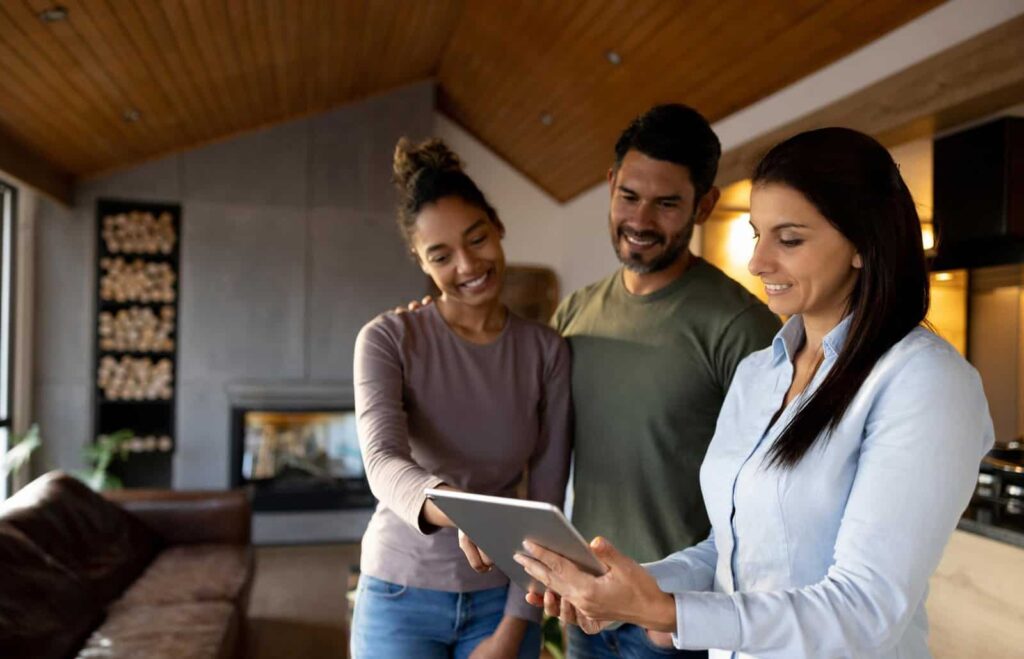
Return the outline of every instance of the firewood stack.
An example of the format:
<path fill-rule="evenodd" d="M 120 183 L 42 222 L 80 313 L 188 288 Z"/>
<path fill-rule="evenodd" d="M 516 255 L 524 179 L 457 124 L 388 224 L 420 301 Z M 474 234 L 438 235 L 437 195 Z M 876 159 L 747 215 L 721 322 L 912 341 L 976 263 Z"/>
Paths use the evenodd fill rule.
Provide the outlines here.
<path fill-rule="evenodd" d="M 174 249 L 176 238 L 171 215 L 165 211 L 156 217 L 151 213 L 139 211 L 131 211 L 104 217 L 102 235 L 109 252 L 116 253 L 160 254 L 169 255 Z"/>
<path fill-rule="evenodd" d="M 158 451 L 165 452 L 170 451 L 173 447 L 173 440 L 167 435 L 147 435 L 133 437 L 127 441 L 127 445 L 128 451 L 135 453 L 140 453 Z"/>
<path fill-rule="evenodd" d="M 173 306 L 167 305 L 160 308 L 159 318 L 151 307 L 131 307 L 114 312 L 104 311 L 99 314 L 100 349 L 106 351 L 139 352 L 169 352 L 174 350 L 174 340 L 172 336 L 174 329 L 175 310 Z"/>
<path fill-rule="evenodd" d="M 172 397 L 173 370 L 171 361 L 165 358 L 155 362 L 150 357 L 136 358 L 124 356 L 119 359 L 109 355 L 101 358 L 97 378 L 97 385 L 102 390 L 106 400 L 117 401 L 168 400 Z"/>
<path fill-rule="evenodd" d="M 146 262 L 139 258 L 129 262 L 121 257 L 101 259 L 100 264 L 104 274 L 102 278 L 100 294 L 102 299 L 118 302 L 136 301 L 145 303 L 174 302 L 176 276 L 169 263 L 160 263 Z"/>
<path fill-rule="evenodd" d="M 136 434 L 125 441 L 124 447 L 130 454 L 155 453 L 169 454 L 174 448 L 173 428 L 177 340 L 177 305 L 179 232 L 177 208 L 153 204 L 101 200 L 99 204 L 97 271 L 96 347 L 95 378 L 97 389 L 98 435 L 126 428 Z M 129 472 L 130 463 L 122 468 Z"/>

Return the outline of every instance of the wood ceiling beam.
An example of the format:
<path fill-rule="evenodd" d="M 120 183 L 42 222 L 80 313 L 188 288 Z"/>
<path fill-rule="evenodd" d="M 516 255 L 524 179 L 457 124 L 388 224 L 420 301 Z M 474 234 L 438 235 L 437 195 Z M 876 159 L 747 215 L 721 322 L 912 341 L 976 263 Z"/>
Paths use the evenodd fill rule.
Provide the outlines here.
<path fill-rule="evenodd" d="M 0 129 L 0 170 L 39 190 L 66 205 L 71 206 L 73 199 L 74 176 L 57 167 L 24 145 L 4 130 Z"/>
<path fill-rule="evenodd" d="M 758 161 L 771 146 L 796 133 L 825 126 L 846 126 L 872 135 L 889 147 L 938 133 L 1024 101 L 1024 16 L 1007 22 L 818 110 L 728 151 L 722 155 L 716 184 L 723 186 L 749 177 Z"/>

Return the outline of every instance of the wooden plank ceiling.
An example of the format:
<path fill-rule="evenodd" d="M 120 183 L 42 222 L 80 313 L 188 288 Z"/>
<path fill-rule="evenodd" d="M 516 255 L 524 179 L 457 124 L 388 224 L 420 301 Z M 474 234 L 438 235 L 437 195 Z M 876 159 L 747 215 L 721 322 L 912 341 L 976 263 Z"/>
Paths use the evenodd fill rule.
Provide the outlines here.
<path fill-rule="evenodd" d="M 630 118 L 655 102 L 682 101 L 698 107 L 714 122 L 873 40 L 935 6 L 940 0 L 581 0 L 91 0 L 0 0 L 0 73 L 4 82 L 0 105 L 0 141 L 21 145 L 59 172 L 83 178 L 252 129 L 337 106 L 414 81 L 436 78 L 439 108 L 558 200 L 567 200 L 603 178 L 614 139 Z M 61 20 L 44 20 L 57 3 L 67 12 Z M 622 60 L 613 65 L 610 51 Z"/>

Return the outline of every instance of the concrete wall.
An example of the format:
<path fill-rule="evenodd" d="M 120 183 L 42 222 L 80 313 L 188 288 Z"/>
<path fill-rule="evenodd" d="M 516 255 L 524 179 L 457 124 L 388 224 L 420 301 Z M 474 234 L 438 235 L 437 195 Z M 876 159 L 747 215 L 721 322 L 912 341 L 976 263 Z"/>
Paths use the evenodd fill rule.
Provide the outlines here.
<path fill-rule="evenodd" d="M 91 440 L 95 269 L 95 201 L 102 197 L 181 203 L 182 216 L 177 403 L 177 430 L 173 482 L 179 488 L 220 488 L 228 485 L 229 426 L 227 385 L 239 382 L 350 382 L 353 344 L 358 329 L 378 312 L 425 291 L 423 274 L 407 259 L 394 224 L 394 195 L 390 182 L 390 163 L 395 141 L 402 135 L 423 139 L 433 131 L 433 83 L 424 82 L 333 111 L 227 140 L 82 183 L 70 210 L 43 199 L 37 214 L 34 413 L 44 433 L 41 468 L 79 468 L 83 446 Z"/>

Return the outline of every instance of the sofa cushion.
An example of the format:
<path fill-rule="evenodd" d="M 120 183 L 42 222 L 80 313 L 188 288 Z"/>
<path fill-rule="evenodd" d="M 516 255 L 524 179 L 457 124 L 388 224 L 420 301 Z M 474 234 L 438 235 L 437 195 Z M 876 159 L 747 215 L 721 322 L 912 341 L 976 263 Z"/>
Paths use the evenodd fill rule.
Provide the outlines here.
<path fill-rule="evenodd" d="M 227 602 L 194 602 L 159 606 L 139 606 L 111 611 L 106 621 L 90 637 L 77 656 L 81 659 L 135 659 L 143 657 L 147 659 L 182 659 L 200 657 L 228 657 L 232 655 L 239 631 L 240 621 L 235 608 Z"/>
<path fill-rule="evenodd" d="M 0 511 L 0 518 L 25 534 L 36 546 L 77 575 L 102 605 L 109 602 L 135 580 L 159 549 L 159 541 L 156 535 L 114 503 L 108 501 L 72 476 L 59 471 L 50 473 L 35 480 L 6 501 Z"/>
<path fill-rule="evenodd" d="M 128 607 L 207 601 L 237 601 L 246 587 L 252 571 L 252 553 L 248 547 L 231 545 L 185 545 L 171 547 L 161 552 L 146 570 L 111 607 L 112 610 Z"/>
<path fill-rule="evenodd" d="M 32 657 L 36 659 L 62 659 L 78 647 L 103 616 L 101 610 L 94 602 L 78 577 L 43 552 L 19 531 L 6 523 L 0 521 L 0 584 L 4 593 L 0 600 L 0 657 Z"/>

